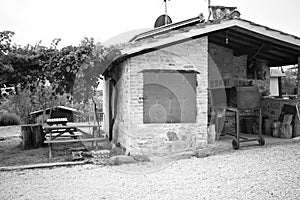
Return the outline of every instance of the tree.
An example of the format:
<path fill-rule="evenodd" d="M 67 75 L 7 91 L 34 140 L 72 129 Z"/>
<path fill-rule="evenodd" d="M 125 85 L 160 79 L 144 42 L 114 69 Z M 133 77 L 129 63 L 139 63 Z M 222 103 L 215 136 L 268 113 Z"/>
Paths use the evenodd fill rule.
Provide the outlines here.
<path fill-rule="evenodd" d="M 285 70 L 286 77 L 282 77 L 282 90 L 283 94 L 291 95 L 295 94 L 295 88 L 297 88 L 297 71 L 292 69 L 289 69 Z"/>
<path fill-rule="evenodd" d="M 100 72 L 99 66 L 104 59 L 104 55 L 112 48 L 106 48 L 99 44 L 95 45 L 93 38 L 84 38 L 78 46 L 69 46 L 59 49 L 57 47 L 61 39 L 54 39 L 49 47 L 42 46 L 40 42 L 33 46 L 29 45 L 22 47 L 15 44 L 11 45 L 11 38 L 15 33 L 8 31 L 0 32 L 0 88 L 5 85 L 14 87 L 16 92 L 21 95 L 28 94 L 31 96 L 31 104 L 35 108 L 43 109 L 50 105 L 50 102 L 56 102 L 60 97 L 65 96 L 70 100 L 71 98 L 74 103 L 85 103 L 95 95 L 95 90 L 99 84 Z"/>

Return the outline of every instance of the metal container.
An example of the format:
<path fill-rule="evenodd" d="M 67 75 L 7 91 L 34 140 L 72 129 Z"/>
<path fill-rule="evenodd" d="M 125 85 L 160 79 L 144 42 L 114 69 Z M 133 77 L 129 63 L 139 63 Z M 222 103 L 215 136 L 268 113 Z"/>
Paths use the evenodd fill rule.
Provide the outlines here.
<path fill-rule="evenodd" d="M 226 107 L 224 106 L 231 107 L 241 109 L 250 109 L 248 110 L 255 109 L 259 109 L 261 105 L 261 96 L 257 87 L 258 86 L 241 86 L 237 87 L 225 88 L 220 88 L 212 89 L 210 90 L 212 102 L 212 105 L 216 107 Z"/>
<path fill-rule="evenodd" d="M 230 105 L 231 107 L 235 107 L 239 109 L 248 109 L 246 110 L 256 109 L 260 108 L 261 104 L 261 97 L 258 88 L 255 86 L 245 86 L 241 87 L 235 87 L 231 88 L 230 93 Z"/>

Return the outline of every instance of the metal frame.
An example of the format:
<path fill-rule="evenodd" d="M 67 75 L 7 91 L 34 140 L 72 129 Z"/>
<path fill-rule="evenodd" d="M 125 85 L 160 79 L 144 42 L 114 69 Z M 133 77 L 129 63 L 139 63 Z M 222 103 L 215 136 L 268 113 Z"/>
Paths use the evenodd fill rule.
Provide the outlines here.
<path fill-rule="evenodd" d="M 261 108 L 255 109 L 250 109 L 253 111 L 258 111 L 259 113 L 259 133 L 258 138 L 249 139 L 249 138 L 241 136 L 240 133 L 240 126 L 239 128 L 240 122 L 240 112 L 242 111 L 246 111 L 245 109 L 243 110 L 235 108 L 229 107 L 225 107 L 220 109 L 225 109 L 225 116 L 226 118 L 226 113 L 227 111 L 236 113 L 235 114 L 235 120 L 236 124 L 235 129 L 236 130 L 235 134 L 227 133 L 226 134 L 230 135 L 235 137 L 232 142 L 233 149 L 237 150 L 238 149 L 240 148 L 240 143 L 248 142 L 257 141 L 260 146 L 262 146 L 265 144 L 265 140 L 262 136 L 262 115 Z M 216 121 L 216 126 L 219 124 Z M 218 127 L 215 128 L 218 130 Z M 217 120 L 217 118 L 215 119 Z"/>

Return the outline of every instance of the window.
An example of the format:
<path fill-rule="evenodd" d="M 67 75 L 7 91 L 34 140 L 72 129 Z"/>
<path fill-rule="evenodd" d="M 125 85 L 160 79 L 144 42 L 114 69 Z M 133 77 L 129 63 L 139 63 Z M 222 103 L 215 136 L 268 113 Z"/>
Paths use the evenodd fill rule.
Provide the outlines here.
<path fill-rule="evenodd" d="M 196 123 L 196 73 L 198 72 L 192 71 L 164 70 L 148 70 L 144 72 L 144 88 L 143 92 L 144 102 L 143 108 L 144 110 L 143 119 L 144 123 Z"/>

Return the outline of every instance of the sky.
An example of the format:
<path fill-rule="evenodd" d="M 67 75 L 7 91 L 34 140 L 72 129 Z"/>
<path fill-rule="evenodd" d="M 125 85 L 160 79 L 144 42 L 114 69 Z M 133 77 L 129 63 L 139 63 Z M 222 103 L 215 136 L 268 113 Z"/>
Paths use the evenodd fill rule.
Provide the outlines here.
<path fill-rule="evenodd" d="M 0 0 L 0 31 L 8 30 L 16 32 L 12 42 L 21 45 L 31 44 L 33 45 L 41 40 L 43 45 L 50 46 L 51 42 L 54 38 L 62 38 L 60 46 L 74 45 L 78 45 L 84 37 L 93 37 L 95 41 L 104 44 L 110 44 L 120 38 L 120 34 L 128 33 L 132 36 L 144 30 L 153 28 L 155 20 L 165 11 L 164 7 L 163 0 L 58 0 Z M 300 0 L 211 0 L 211 5 L 220 5 L 237 7 L 241 14 L 241 18 L 300 37 L 300 14 L 299 10 L 300 6 Z M 202 12 L 207 19 L 208 13 L 208 0 L 170 0 L 168 3 L 168 14 L 172 19 L 173 23 L 198 16 Z"/>

